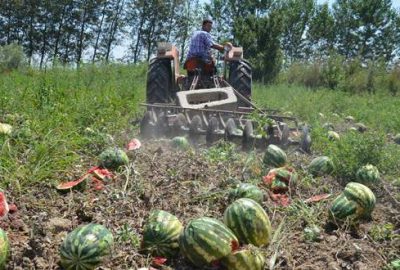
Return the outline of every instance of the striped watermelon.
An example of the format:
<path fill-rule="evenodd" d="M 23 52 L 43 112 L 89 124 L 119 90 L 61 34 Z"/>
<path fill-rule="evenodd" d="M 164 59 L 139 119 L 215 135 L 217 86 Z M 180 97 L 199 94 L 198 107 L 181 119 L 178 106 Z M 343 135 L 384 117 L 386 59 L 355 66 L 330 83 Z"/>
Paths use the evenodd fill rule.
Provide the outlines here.
<path fill-rule="evenodd" d="M 333 172 L 334 168 L 334 165 L 332 161 L 329 157 L 325 156 L 319 156 L 321 157 L 317 157 L 312 160 L 308 167 L 308 172 L 315 176 L 321 176 L 325 174 L 329 174 Z"/>
<path fill-rule="evenodd" d="M 174 148 L 177 148 L 181 150 L 185 150 L 189 148 L 191 146 L 186 138 L 186 137 L 181 136 L 177 136 L 172 139 L 171 144 Z"/>
<path fill-rule="evenodd" d="M 330 214 L 335 218 L 339 219 L 343 219 L 347 217 L 361 218 L 365 217 L 369 217 L 375 206 L 376 199 L 374 194 L 369 188 L 362 184 L 353 182 L 349 182 L 346 186 L 343 192 L 334 200 L 330 209 Z"/>
<path fill-rule="evenodd" d="M 285 165 L 287 161 L 287 156 L 285 152 L 280 148 L 276 145 L 270 144 L 267 148 L 267 149 L 264 155 L 263 160 L 264 165 L 271 167 L 281 167 Z"/>
<path fill-rule="evenodd" d="M 0 269 L 5 269 L 6 267 L 8 257 L 10 249 L 9 241 L 6 232 L 2 229 L 0 229 Z"/>
<path fill-rule="evenodd" d="M 60 248 L 61 265 L 66 270 L 91 270 L 96 268 L 103 260 L 106 256 L 110 255 L 113 243 L 113 236 L 109 230 L 103 226 L 98 224 L 89 224 L 77 228 L 67 235 Z"/>
<path fill-rule="evenodd" d="M 294 169 L 295 168 L 287 167 L 283 167 L 281 168 L 277 168 L 271 169 L 267 175 L 263 177 L 263 180 L 266 185 L 275 193 L 283 193 L 287 191 L 288 191 L 290 185 L 292 185 L 296 183 L 298 178 L 298 176 Z"/>
<path fill-rule="evenodd" d="M 250 244 L 258 246 L 268 245 L 272 232 L 271 224 L 268 216 L 262 207 L 256 201 L 246 198 L 242 198 L 237 200 L 227 207 L 224 213 L 224 222 L 236 235 L 241 243 L 246 244 Z"/>
<path fill-rule="evenodd" d="M 99 156 L 99 166 L 104 168 L 111 169 L 116 169 L 120 167 L 121 166 L 126 165 L 129 163 L 129 159 L 127 155 L 123 150 L 116 147 L 111 147 L 103 151 Z"/>
<path fill-rule="evenodd" d="M 238 240 L 231 230 L 223 223 L 213 218 L 203 217 L 190 221 L 189 223 L 182 232 L 179 238 L 179 242 L 182 254 L 191 262 L 195 265 L 199 267 L 212 264 L 217 262 L 228 255 L 239 247 Z"/>
<path fill-rule="evenodd" d="M 171 257 L 176 255 L 179 251 L 179 244 L 178 239 L 183 227 L 182 223 L 173 215 L 165 211 L 161 210 L 156 210 L 151 212 L 146 225 L 145 225 L 143 233 L 143 237 L 142 248 L 148 251 L 156 256 L 167 257 Z"/>
<path fill-rule="evenodd" d="M 380 178 L 380 174 L 378 170 L 374 165 L 368 164 L 359 169 L 356 174 L 357 182 L 367 185 L 370 184 L 374 184 L 378 182 Z"/>
<path fill-rule="evenodd" d="M 256 186 L 251 184 L 245 183 L 241 183 L 234 189 L 230 192 L 229 196 L 231 200 L 235 200 L 241 198 L 249 198 L 261 204 L 263 202 L 264 196 L 263 192 Z"/>
<path fill-rule="evenodd" d="M 249 245 L 243 249 L 235 251 L 226 257 L 222 259 L 222 265 L 225 269 L 232 270 L 260 270 L 264 269 L 265 259 L 263 255 L 258 248 Z"/>

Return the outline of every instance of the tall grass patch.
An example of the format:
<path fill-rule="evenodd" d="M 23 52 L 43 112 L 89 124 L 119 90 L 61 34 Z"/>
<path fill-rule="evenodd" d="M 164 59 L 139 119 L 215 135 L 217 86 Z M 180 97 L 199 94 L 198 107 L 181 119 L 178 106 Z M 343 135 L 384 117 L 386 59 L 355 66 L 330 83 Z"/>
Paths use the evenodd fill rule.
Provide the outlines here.
<path fill-rule="evenodd" d="M 101 144 L 105 147 L 109 144 L 119 144 L 118 134 L 125 131 L 129 132 L 132 127 L 129 122 L 140 110 L 138 103 L 144 100 L 144 78 L 146 70 L 145 66 L 138 67 L 117 65 L 99 66 L 89 65 L 78 70 L 65 68 L 54 68 L 45 72 L 30 70 L 23 72 L 14 71 L 5 76 L 0 77 L 0 122 L 4 122 L 12 125 L 14 130 L 13 135 L 0 139 L 0 181 L 4 184 L 15 184 L 22 186 L 26 183 L 45 181 L 53 182 L 66 174 L 69 169 L 75 166 L 82 166 L 82 163 L 95 163 L 94 157 L 99 153 Z M 94 143 L 90 136 L 98 136 Z M 82 160 L 83 153 L 90 160 Z"/>
<path fill-rule="evenodd" d="M 301 122 L 305 122 L 312 127 L 313 150 L 317 154 L 330 156 L 336 164 L 336 170 L 337 176 L 345 181 L 353 179 L 358 168 L 369 163 L 377 166 L 381 172 L 392 178 L 400 174 L 400 169 L 398 165 L 400 161 L 400 147 L 391 141 L 390 137 L 400 131 L 400 120 L 397 116 L 400 100 L 384 94 L 368 94 L 356 95 L 344 92 L 325 89 L 313 90 L 303 87 L 284 85 L 274 85 L 268 87 L 256 86 L 254 92 L 254 99 L 261 105 L 268 108 L 279 109 L 281 114 L 290 113 L 298 118 Z M 368 131 L 363 133 L 348 131 L 349 124 L 345 122 L 345 116 L 354 116 L 356 122 L 362 122 L 368 127 Z M 337 141 L 329 141 L 326 129 L 322 128 L 323 124 L 328 122 L 333 123 L 335 127 L 339 127 L 341 140 Z"/>

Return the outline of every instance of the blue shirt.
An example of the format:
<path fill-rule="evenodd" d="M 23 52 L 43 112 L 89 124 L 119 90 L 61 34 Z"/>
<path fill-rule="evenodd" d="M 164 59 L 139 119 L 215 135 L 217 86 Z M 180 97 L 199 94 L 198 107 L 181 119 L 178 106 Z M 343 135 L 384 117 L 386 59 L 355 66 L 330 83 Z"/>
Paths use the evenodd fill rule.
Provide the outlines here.
<path fill-rule="evenodd" d="M 201 30 L 197 31 L 195 31 L 192 36 L 190 42 L 189 50 L 187 55 L 187 59 L 194 57 L 198 57 L 208 62 L 211 58 L 211 46 L 215 44 L 212 40 L 211 34 L 205 31 Z"/>

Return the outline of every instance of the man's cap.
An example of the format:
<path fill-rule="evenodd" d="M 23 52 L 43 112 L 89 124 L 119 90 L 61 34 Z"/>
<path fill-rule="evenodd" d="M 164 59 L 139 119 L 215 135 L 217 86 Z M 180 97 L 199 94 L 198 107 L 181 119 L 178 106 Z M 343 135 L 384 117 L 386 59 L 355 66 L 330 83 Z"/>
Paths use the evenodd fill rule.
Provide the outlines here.
<path fill-rule="evenodd" d="M 202 22 L 203 25 L 207 23 L 213 23 L 212 18 L 210 17 L 205 17 Z"/>

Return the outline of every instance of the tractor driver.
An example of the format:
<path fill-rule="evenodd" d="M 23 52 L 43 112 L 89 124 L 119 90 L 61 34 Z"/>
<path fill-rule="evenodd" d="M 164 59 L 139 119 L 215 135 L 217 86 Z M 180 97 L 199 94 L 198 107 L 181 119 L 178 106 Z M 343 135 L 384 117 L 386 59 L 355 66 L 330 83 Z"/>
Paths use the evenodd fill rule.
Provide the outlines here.
<path fill-rule="evenodd" d="M 191 38 L 190 43 L 189 50 L 187 55 L 187 59 L 185 64 L 185 68 L 190 69 L 186 68 L 190 65 L 191 59 L 200 59 L 205 64 L 214 66 L 215 64 L 211 54 L 211 48 L 215 49 L 221 52 L 225 51 L 224 50 L 224 46 L 213 41 L 210 32 L 212 28 L 212 24 L 213 24 L 212 20 L 207 18 L 203 20 L 202 25 L 202 29 L 194 32 Z M 229 42 L 225 44 L 230 48 L 233 46 Z"/>

